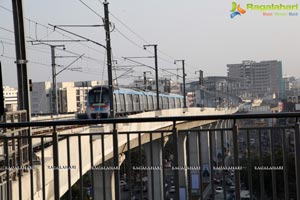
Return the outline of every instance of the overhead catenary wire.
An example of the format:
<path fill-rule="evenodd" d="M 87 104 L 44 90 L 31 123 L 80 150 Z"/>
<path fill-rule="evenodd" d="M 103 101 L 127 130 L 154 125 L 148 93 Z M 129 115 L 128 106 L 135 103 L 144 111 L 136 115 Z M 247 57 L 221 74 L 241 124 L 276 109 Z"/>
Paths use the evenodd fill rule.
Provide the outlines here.
<path fill-rule="evenodd" d="M 47 32 L 47 35 L 41 38 L 48 37 L 49 35 L 49 30 L 51 30 L 50 28 L 33 20 L 27 18 L 25 19 L 29 21 L 29 24 L 34 23 L 36 27 L 40 26 L 41 27 L 45 28 Z M 92 69 L 77 71 L 79 70 L 70 69 L 70 71 L 75 71 L 85 73 L 91 75 L 96 75 L 96 73 L 103 76 L 104 75 L 96 71 L 90 70 Z M 38 65 L 50 67 L 51 65 L 28 59 L 29 64 L 30 63 L 33 63 Z M 98 64 L 101 60 L 87 56 L 82 56 L 82 58 L 85 58 Z M 28 49 L 41 52 L 42 53 L 49 53 L 45 51 L 38 50 L 38 48 L 30 47 L 27 46 Z M 8 56 L 4 55 L 1 55 L 1 57 L 15 61 L 15 58 L 13 57 Z M 1 29 L 7 32 L 14 34 L 14 31 L 8 29 L 3 27 L 0 28 Z M 55 33 L 59 33 L 59 34 L 68 38 L 70 38 L 70 37 L 63 34 L 56 30 L 57 31 L 51 31 L 50 34 Z M 89 49 L 91 49 L 98 52 L 99 54 L 99 50 L 96 50 L 87 45 L 83 45 Z M 1 7 L 9 12 L 13 12 L 9 9 L 5 9 L 5 7 L 0 5 Z M 77 54 L 77 55 L 80 53 L 76 53 L 72 51 L 68 50 L 68 53 Z M 37 33 L 37 28 L 36 28 L 35 32 L 36 34 L 36 38 L 38 38 Z M 29 35 L 27 38 L 32 39 L 34 38 Z M 14 43 L 10 43 L 10 45 L 15 45 Z M 4 54 L 4 50 L 2 50 L 2 54 Z M 11 41 L 14 41 L 12 38 Z"/>
<path fill-rule="evenodd" d="M 119 22 L 128 30 L 142 41 L 145 43 L 151 43 L 148 41 L 139 34 L 136 32 L 131 28 L 127 25 L 121 20 L 117 17 L 111 12 L 110 11 L 110 15 Z M 159 52 L 167 57 L 169 57 L 171 60 L 170 61 L 159 56 L 158 58 L 168 63 L 175 64 L 171 62 L 177 58 L 175 58 L 173 57 L 163 51 L 159 49 L 158 48 L 158 52 Z M 151 51 L 148 52 L 152 53 Z"/>
<path fill-rule="evenodd" d="M 111 12 L 109 14 L 115 19 L 119 22 L 132 33 L 141 40 L 146 43 L 150 43 L 149 42 L 137 33 L 134 31 L 127 25 L 118 18 Z M 131 39 L 118 28 L 116 27 L 113 29 L 124 38 L 134 45 L 135 46 L 141 49 L 143 49 L 141 44 L 140 46 L 138 43 Z M 159 56 L 157 57 L 161 60 L 169 64 L 174 64 L 173 61 L 175 58 L 160 50 L 158 50 L 159 52 L 168 57 L 172 59 L 172 61 L 166 59 Z M 95 13 L 98 17 L 100 15 L 94 10 L 92 8 L 91 11 Z M 150 53 L 152 54 L 154 53 L 149 50 L 146 50 Z M 104 19 L 102 18 L 104 17 L 100 16 L 102 20 Z M 161 68 L 159 69 L 163 70 L 165 69 Z M 173 74 L 167 71 L 165 71 L 171 74 Z M 178 77 L 182 77 L 177 75 L 176 75 Z M 86 3 L 85 5 L 87 6 Z M 90 8 L 89 5 L 88 7 Z M 80 1 L 82 0 L 78 0 Z"/>
<path fill-rule="evenodd" d="M 110 15 L 122 25 L 134 35 L 142 41 L 146 43 L 151 43 L 148 41 L 143 37 L 131 28 L 124 22 L 111 12 L 110 11 Z M 157 57 L 160 59 L 160 60 L 170 64 L 174 64 L 173 61 L 174 60 L 176 60 L 177 59 L 173 56 L 172 56 L 160 49 L 158 49 L 158 51 L 161 55 L 162 54 L 170 59 L 170 60 L 164 58 L 160 56 Z M 185 65 L 189 67 L 191 67 L 186 61 Z M 191 72 L 188 68 L 187 70 L 191 73 Z M 150 52 L 148 53 L 152 53 L 152 54 L 154 53 Z"/>
<path fill-rule="evenodd" d="M 48 31 L 51 30 L 53 34 L 54 32 L 60 35 L 69 39 L 73 39 L 75 38 L 66 35 L 58 30 L 54 30 L 48 26 L 40 23 L 35 20 L 25 17 L 25 21 L 26 19 L 29 23 L 33 23 L 35 24 L 35 28 L 36 38 L 33 38 L 29 36 L 26 36 L 30 39 L 38 39 L 37 36 L 37 27 L 39 26 L 44 28 Z M 90 49 L 98 53 L 101 52 L 99 53 L 105 54 L 102 52 L 98 50 L 100 49 L 97 49 L 93 48 L 86 44 L 78 43 L 80 45 Z M 0 8 L 1 8 L 7 11 L 12 13 L 12 10 L 5 7 L 1 5 L 0 4 Z M 5 30 L 12 33 L 14 33 L 15 32 L 7 29 Z M 49 36 L 49 34 L 45 34 L 47 35 L 40 38 L 41 39 L 42 39 L 48 36 Z"/>
<path fill-rule="evenodd" d="M 91 75 L 104 75 L 96 72 L 98 71 L 86 70 L 79 70 L 81 71 L 72 69 L 65 69 L 69 71 L 70 71 L 83 73 Z M 38 65 L 48 67 L 50 68 L 51 66 L 50 62 L 49 64 L 45 63 L 40 63 L 42 62 L 32 60 L 28 60 L 28 63 L 32 63 Z M 8 56 L 4 55 L 0 55 L 1 57 L 15 61 L 15 57 Z M 56 65 L 59 67 L 63 67 L 64 66 Z"/>
<path fill-rule="evenodd" d="M 98 13 L 83 1 L 81 0 L 78 1 L 80 2 L 92 12 L 103 20 L 105 19 Z"/>
<path fill-rule="evenodd" d="M 62 51 L 62 52 L 66 52 L 76 56 L 81 56 L 82 59 L 88 59 L 95 62 L 96 63 L 101 62 L 103 61 L 92 57 L 91 57 L 84 55 L 82 55 L 78 53 L 73 52 L 73 51 L 68 50 L 56 49 Z M 50 53 L 44 48 L 40 48 L 43 49 L 43 50 L 41 50 L 35 46 L 28 46 L 30 47 L 26 47 L 30 50 L 36 51 L 41 53 L 48 54 Z M 8 41 L 1 40 L 3 43 L 11 45 L 15 45 L 15 43 L 13 42 L 6 42 Z M 46 51 L 43 51 L 44 49 Z M 1 36 L 0 38 L 2 39 Z"/>
<path fill-rule="evenodd" d="M 110 12 L 109 14 L 118 21 L 124 26 L 131 32 L 145 43 L 150 43 L 146 40 L 141 36 L 134 31 L 128 26 L 118 18 Z M 122 32 L 116 27 L 115 26 L 114 30 L 131 43 L 135 46 L 143 50 L 142 45 L 140 45 L 136 42 L 131 39 Z M 84 2 L 82 0 L 78 0 L 82 3 L 87 7 L 95 14 L 103 20 L 103 17 L 100 15 L 93 9 Z M 166 63 L 173 64 L 172 62 L 160 57 L 157 57 L 161 60 L 165 61 Z M 145 50 L 152 54 L 154 53 L 149 50 Z M 172 59 L 174 60 L 173 57 Z"/>
<path fill-rule="evenodd" d="M 43 36 L 46 37 L 48 36 L 48 32 L 49 30 L 53 31 L 49 34 L 56 33 L 57 33 L 67 38 L 74 38 L 62 33 L 58 30 L 53 30 L 48 27 L 50 26 L 47 26 L 28 18 L 25 19 L 31 23 L 35 23 L 35 26 L 37 27 L 41 27 L 45 28 L 47 32 L 47 36 Z M 150 43 L 140 35 L 133 30 L 113 14 L 110 11 L 110 15 L 114 18 L 121 24 L 142 41 L 145 42 Z M 116 27 L 115 31 L 135 46 L 141 49 L 142 49 L 142 45 L 139 45 L 139 43 L 132 39 L 121 31 L 120 29 Z M 90 6 L 85 2 L 81 0 L 79 0 L 82 4 L 95 14 L 102 19 L 104 18 Z M 93 48 L 89 45 L 79 44 L 81 45 L 98 53 L 100 53 L 98 49 Z M 172 62 L 167 59 L 158 56 L 159 59 L 169 64 L 173 64 Z M 86 58 L 91 61 L 95 61 L 95 63 L 101 60 L 93 58 L 90 59 L 87 55 L 82 58 Z M 174 58 L 170 56 L 159 49 L 158 48 L 158 52 L 168 57 L 173 59 Z M 9 9 L 5 9 L 5 7 L 1 5 L 0 6 L 0 7 L 10 12 L 12 11 Z M 36 27 L 35 31 L 37 34 L 38 30 Z M 7 30 L 5 31 L 10 31 L 11 33 L 15 33 L 13 31 Z M 149 53 L 153 54 L 154 53 L 148 50 Z M 163 68 L 159 67 L 160 70 L 163 70 Z M 36 33 L 36 38 L 38 38 L 37 35 Z M 100 52 L 104 54 L 104 53 L 100 51 Z M 166 73 L 171 73 L 169 72 L 168 72 Z"/>

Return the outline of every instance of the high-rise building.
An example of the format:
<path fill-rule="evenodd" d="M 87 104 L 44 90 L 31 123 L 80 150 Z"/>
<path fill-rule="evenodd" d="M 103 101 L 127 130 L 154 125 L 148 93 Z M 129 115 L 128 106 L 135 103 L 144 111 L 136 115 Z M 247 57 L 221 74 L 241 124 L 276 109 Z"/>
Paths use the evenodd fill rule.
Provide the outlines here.
<path fill-rule="evenodd" d="M 263 61 L 259 62 L 251 61 L 244 61 L 239 64 L 227 64 L 228 73 L 228 77 L 233 78 L 242 78 L 240 86 L 240 91 L 242 94 L 242 96 L 253 98 L 264 98 L 268 96 L 273 96 L 274 94 L 278 97 L 282 98 L 284 87 L 283 89 L 282 70 L 282 65 L 281 61 L 271 60 L 273 61 Z"/>

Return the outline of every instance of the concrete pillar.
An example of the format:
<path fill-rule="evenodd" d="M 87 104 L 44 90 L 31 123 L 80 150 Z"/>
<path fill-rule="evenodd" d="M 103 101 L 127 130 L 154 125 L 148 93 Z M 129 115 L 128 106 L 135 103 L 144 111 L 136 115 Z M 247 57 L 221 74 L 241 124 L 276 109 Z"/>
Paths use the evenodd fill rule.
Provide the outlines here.
<path fill-rule="evenodd" d="M 222 148 L 223 144 L 222 146 L 221 134 L 225 134 L 220 131 L 215 131 L 215 139 L 216 143 L 215 148 L 216 146 L 215 161 L 219 164 L 219 166 L 222 161 Z M 216 129 L 218 129 L 222 127 L 222 121 L 218 121 L 215 126 Z"/>
<path fill-rule="evenodd" d="M 188 191 L 187 182 L 187 172 L 186 168 L 187 164 L 186 153 L 186 133 L 182 132 L 181 131 L 178 135 L 178 145 L 177 143 L 178 149 L 178 168 L 183 167 L 183 169 L 179 169 L 178 171 L 179 181 L 179 189 L 180 197 L 186 196 L 185 197 L 186 200 L 187 198 Z"/>
<path fill-rule="evenodd" d="M 114 200 L 114 191 L 115 187 L 114 180 L 114 171 L 112 170 L 94 170 L 94 193 L 95 199 L 104 200 Z M 103 175 L 105 178 L 105 185 L 104 187 L 103 180 Z M 105 199 L 104 196 L 104 189 L 105 191 Z"/>
<path fill-rule="evenodd" d="M 199 195 L 200 193 L 200 171 L 199 166 L 200 168 L 199 155 L 199 139 L 198 132 L 191 132 L 189 135 L 189 157 L 191 170 L 190 171 L 190 176 L 191 184 L 190 186 L 192 194 Z M 198 184 L 195 183 L 199 182 L 198 183 Z"/>
<path fill-rule="evenodd" d="M 153 165 L 151 165 L 151 147 L 150 143 L 148 143 L 144 144 L 144 148 L 146 156 L 147 167 L 148 167 L 153 170 L 149 170 L 147 171 L 148 181 L 148 199 L 163 200 L 163 189 L 164 185 L 163 180 L 163 164 L 162 151 L 162 147 L 161 140 L 156 140 L 152 142 L 152 147 Z M 153 192 L 154 196 L 152 198 L 152 189 L 154 190 Z M 152 181 L 151 171 L 153 174 L 153 179 Z M 154 188 L 152 188 L 152 182 L 153 180 L 153 184 Z"/>
<path fill-rule="evenodd" d="M 201 139 L 200 137 L 201 143 L 201 149 L 202 169 L 203 182 L 207 182 L 206 183 L 210 181 L 209 179 L 210 171 L 210 161 L 209 154 L 210 156 L 209 145 L 209 131 L 205 132 L 207 133 L 201 133 Z M 204 127 L 206 128 L 210 128 L 212 127 L 211 123 L 210 125 Z"/>
<path fill-rule="evenodd" d="M 99 166 L 92 169 L 94 174 L 94 195 L 95 199 L 104 200 L 114 200 L 115 198 L 115 190 L 114 169 L 113 160 L 111 159 L 105 162 L 105 166 Z M 119 157 L 119 168 L 125 159 L 125 154 L 120 154 Z M 105 179 L 105 183 L 104 185 L 103 179 Z M 104 191 L 105 193 L 105 198 L 104 195 Z"/>

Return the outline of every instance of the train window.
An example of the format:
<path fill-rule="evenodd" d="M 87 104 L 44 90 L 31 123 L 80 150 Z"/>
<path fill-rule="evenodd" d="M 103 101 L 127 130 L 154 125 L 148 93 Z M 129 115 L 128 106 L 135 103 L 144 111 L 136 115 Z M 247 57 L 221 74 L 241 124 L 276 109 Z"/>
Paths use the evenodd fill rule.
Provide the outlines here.
<path fill-rule="evenodd" d="M 139 96 L 138 95 L 134 95 L 134 101 L 135 103 L 139 103 Z"/>
<path fill-rule="evenodd" d="M 166 110 L 167 109 L 169 108 L 168 97 L 165 97 Z"/>
<path fill-rule="evenodd" d="M 145 103 L 144 107 L 147 112 L 149 109 L 149 96 L 147 95 L 145 95 Z"/>
<path fill-rule="evenodd" d="M 160 108 L 163 108 L 163 100 L 161 96 L 159 98 L 159 102 Z"/>
<path fill-rule="evenodd" d="M 143 110 L 148 110 L 147 98 L 146 97 L 148 96 L 144 95 L 142 96 L 143 104 Z"/>
<path fill-rule="evenodd" d="M 120 106 L 119 105 L 120 109 L 119 108 L 120 112 L 124 112 L 125 110 L 126 105 L 125 102 L 126 102 L 125 99 L 125 95 L 123 94 L 119 94 L 119 98 Z"/>
<path fill-rule="evenodd" d="M 167 97 L 164 97 L 162 98 L 163 102 L 163 109 L 167 109 L 168 108 Z"/>
<path fill-rule="evenodd" d="M 133 106 L 132 95 L 130 94 L 126 94 L 126 98 L 127 96 L 126 101 L 126 111 L 128 112 L 132 112 L 133 108 Z"/>
<path fill-rule="evenodd" d="M 118 110 L 117 107 L 118 109 L 117 105 L 117 101 L 116 94 L 114 94 L 114 100 L 113 104 L 114 108 L 114 112 L 116 112 Z"/>
<path fill-rule="evenodd" d="M 157 108 L 157 103 L 156 96 L 152 96 L 153 105 L 152 103 L 153 107 L 152 111 L 153 110 L 155 109 L 153 108 Z"/>
<path fill-rule="evenodd" d="M 175 99 L 176 98 L 172 97 L 170 99 L 170 108 L 169 106 L 170 109 L 175 108 L 176 108 L 175 103 Z"/>
<path fill-rule="evenodd" d="M 102 90 L 98 92 L 99 91 L 91 90 L 88 95 L 89 96 L 88 100 L 89 98 L 89 103 L 90 105 L 95 104 L 103 103 L 107 103 L 109 102 L 109 98 L 108 93 L 103 90 L 102 92 Z"/>
<path fill-rule="evenodd" d="M 124 112 L 125 110 L 125 98 L 124 94 L 119 94 L 120 107 L 119 105 L 120 109 L 120 112 Z"/>
<path fill-rule="evenodd" d="M 153 110 L 154 109 L 153 96 L 149 95 L 148 98 L 148 102 L 149 110 Z"/>
<path fill-rule="evenodd" d="M 176 98 L 176 108 L 180 108 L 181 107 L 180 103 L 180 99 L 178 98 Z"/>
<path fill-rule="evenodd" d="M 139 104 L 140 106 L 140 111 L 143 111 L 144 109 L 144 103 L 143 96 L 142 95 L 138 95 L 140 100 Z"/>
<path fill-rule="evenodd" d="M 134 106 L 133 110 L 135 111 L 139 111 L 140 109 L 140 104 L 139 95 L 133 95 L 133 100 L 134 100 L 133 104 Z"/>

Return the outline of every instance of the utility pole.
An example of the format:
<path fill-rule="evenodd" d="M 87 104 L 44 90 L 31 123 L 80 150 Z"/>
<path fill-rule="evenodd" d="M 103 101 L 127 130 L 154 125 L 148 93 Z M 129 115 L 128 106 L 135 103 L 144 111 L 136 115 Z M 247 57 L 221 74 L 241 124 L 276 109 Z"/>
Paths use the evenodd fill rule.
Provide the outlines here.
<path fill-rule="evenodd" d="M 183 107 L 186 108 L 187 108 L 186 99 L 186 95 L 185 80 L 185 75 L 186 77 L 185 70 L 185 60 L 176 60 L 175 59 L 174 64 L 177 64 L 175 63 L 179 61 L 182 62 L 183 77 L 183 94 L 184 98 L 183 101 L 184 99 L 184 103 Z"/>
<path fill-rule="evenodd" d="M 57 90 L 57 86 L 56 75 L 57 77 L 56 70 L 55 53 L 55 48 L 58 47 L 64 47 L 64 45 L 50 45 L 51 51 L 51 57 L 52 75 L 52 113 L 55 115 L 59 114 L 58 113 L 58 107 Z"/>
<path fill-rule="evenodd" d="M 109 96 L 110 102 L 110 118 L 114 118 L 114 108 L 113 91 L 113 87 L 112 70 L 112 66 L 111 51 L 111 47 L 110 32 L 110 28 L 109 15 L 108 4 L 109 4 L 106 0 L 104 3 L 103 1 L 104 7 L 104 14 L 105 18 L 104 19 L 104 23 L 106 35 L 106 45 L 107 59 L 108 77 Z"/>
<path fill-rule="evenodd" d="M 203 92 L 204 88 L 204 84 L 203 71 L 201 70 L 199 70 L 194 72 L 196 73 L 194 74 L 197 74 L 198 71 L 199 74 L 199 84 L 200 90 L 201 106 L 205 107 L 204 106 L 204 90 Z"/>
<path fill-rule="evenodd" d="M 159 93 L 158 80 L 159 82 L 158 77 L 158 68 L 157 53 L 157 44 L 152 44 L 150 45 L 144 45 L 144 49 L 145 49 L 150 46 L 154 47 L 154 51 L 155 65 L 155 71 L 156 87 L 156 92 L 157 102 L 157 106 L 156 110 L 160 110 L 159 99 Z"/>
<path fill-rule="evenodd" d="M 108 81 L 110 105 L 110 113 L 109 117 L 114 119 L 114 109 L 113 88 L 112 67 L 111 49 L 110 32 L 110 28 L 109 15 L 108 4 L 109 4 L 106 0 L 103 2 L 104 8 L 104 14 L 105 18 L 102 20 L 104 20 L 104 24 L 106 35 L 106 45 L 107 59 L 108 77 Z M 116 124 L 114 124 L 113 127 L 113 159 L 114 167 L 117 169 L 114 169 L 115 192 L 115 199 L 120 199 L 120 172 L 117 168 L 119 167 L 119 161 L 118 140 L 118 133 L 116 128 Z"/>
<path fill-rule="evenodd" d="M 12 0 L 13 15 L 14 27 L 15 38 L 16 62 L 17 67 L 18 89 L 18 110 L 26 110 L 27 112 L 27 121 L 30 121 L 31 117 L 31 111 L 30 106 L 28 80 L 27 67 L 26 50 L 25 39 L 24 24 L 23 13 L 22 0 Z"/>
<path fill-rule="evenodd" d="M 43 40 L 38 40 L 40 41 L 28 41 L 32 43 L 32 45 L 46 45 L 50 47 L 51 51 L 51 58 L 52 76 L 52 87 L 51 104 L 51 111 L 53 115 L 57 115 L 58 113 L 58 105 L 57 84 L 56 77 L 58 74 L 57 72 L 56 74 L 56 64 L 55 60 L 56 60 L 55 52 L 55 48 L 58 47 L 63 47 L 65 50 L 65 45 L 51 45 L 46 43 L 45 44 Z M 37 42 L 39 43 L 34 43 Z M 69 68 L 69 65 L 68 66 Z"/>

